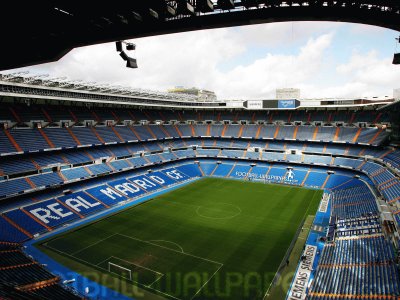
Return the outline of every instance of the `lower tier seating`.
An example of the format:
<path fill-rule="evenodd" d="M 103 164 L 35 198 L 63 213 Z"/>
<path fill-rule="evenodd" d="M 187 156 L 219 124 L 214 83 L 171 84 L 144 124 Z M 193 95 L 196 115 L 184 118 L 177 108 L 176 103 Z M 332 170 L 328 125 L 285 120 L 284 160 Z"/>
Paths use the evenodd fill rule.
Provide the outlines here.
<path fill-rule="evenodd" d="M 66 300 L 85 299 L 81 296 L 75 291 L 65 287 L 60 284 L 60 279 L 46 270 L 31 258 L 24 254 L 19 244 L 0 241 L 0 299 L 15 299 L 22 300 L 26 299 L 41 300 L 55 299 Z"/>
<path fill-rule="evenodd" d="M 370 299 L 398 299 L 400 288 L 400 283 L 399 272 L 395 260 L 395 255 L 392 244 L 385 239 L 381 233 L 376 235 L 355 236 L 351 238 L 338 238 L 333 242 L 325 245 L 315 274 L 315 277 L 310 287 L 307 299 L 317 300 L 318 299 L 363 299 L 364 296 Z"/>

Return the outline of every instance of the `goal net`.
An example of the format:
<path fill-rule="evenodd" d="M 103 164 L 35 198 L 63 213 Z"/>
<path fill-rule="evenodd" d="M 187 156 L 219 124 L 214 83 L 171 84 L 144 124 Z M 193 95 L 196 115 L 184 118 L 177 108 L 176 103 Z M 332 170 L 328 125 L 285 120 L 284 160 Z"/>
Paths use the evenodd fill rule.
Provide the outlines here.
<path fill-rule="evenodd" d="M 113 273 L 127 279 L 132 280 L 132 271 L 129 269 L 114 263 L 110 262 L 108 262 L 108 271 L 111 273 Z"/>

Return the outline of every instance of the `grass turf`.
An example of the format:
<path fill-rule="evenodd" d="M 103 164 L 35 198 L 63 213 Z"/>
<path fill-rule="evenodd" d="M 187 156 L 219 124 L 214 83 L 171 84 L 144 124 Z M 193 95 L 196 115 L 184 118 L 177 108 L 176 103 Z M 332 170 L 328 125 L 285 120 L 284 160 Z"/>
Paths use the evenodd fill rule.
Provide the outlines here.
<path fill-rule="evenodd" d="M 163 297 L 170 299 L 262 299 L 267 290 L 299 227 L 306 216 L 315 214 L 323 191 L 292 187 L 222 179 L 206 178 L 109 217 L 42 242 L 39 248 L 65 265 L 76 271 L 85 275 L 92 274 L 92 279 L 137 299 L 159 299 Z"/>

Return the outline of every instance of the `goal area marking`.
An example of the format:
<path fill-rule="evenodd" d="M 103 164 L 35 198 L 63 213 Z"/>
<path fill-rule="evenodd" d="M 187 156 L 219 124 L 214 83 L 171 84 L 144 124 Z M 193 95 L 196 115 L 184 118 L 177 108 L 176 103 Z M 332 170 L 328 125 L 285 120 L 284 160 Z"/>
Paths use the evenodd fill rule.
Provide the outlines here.
<path fill-rule="evenodd" d="M 111 268 L 112 266 L 118 269 L 118 268 L 123 270 L 124 272 L 127 271 L 128 271 L 129 277 L 125 279 L 130 279 L 128 280 L 132 281 L 132 271 L 129 269 L 113 263 L 112 262 L 108 262 L 108 272 L 113 273 L 117 275 L 125 278 L 126 277 L 118 273 L 112 271 Z"/>
<path fill-rule="evenodd" d="M 115 256 L 111 256 L 108 258 L 98 263 L 96 266 L 102 269 L 106 270 L 105 268 L 100 265 L 107 263 L 107 272 L 112 273 L 121 277 L 129 280 L 137 284 L 142 285 L 147 287 L 151 287 L 154 283 L 160 280 L 165 274 L 143 266 L 133 262 L 125 260 Z M 137 268 L 151 272 L 155 275 L 155 280 L 150 283 L 146 284 L 137 281 L 132 278 L 132 272 Z M 120 273 L 113 271 L 112 268 L 119 269 L 125 271 L 129 276 L 127 277 Z M 132 268 L 128 267 L 132 265 Z"/>

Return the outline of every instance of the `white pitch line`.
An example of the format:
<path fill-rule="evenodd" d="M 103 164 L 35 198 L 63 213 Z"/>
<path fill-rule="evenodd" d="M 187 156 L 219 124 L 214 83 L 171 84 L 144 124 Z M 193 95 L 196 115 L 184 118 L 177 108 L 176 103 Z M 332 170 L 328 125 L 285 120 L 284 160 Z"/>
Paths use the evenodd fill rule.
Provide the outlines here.
<path fill-rule="evenodd" d="M 266 299 L 267 296 L 269 296 L 269 291 L 272 285 L 277 273 L 279 272 L 276 272 L 273 278 L 273 279 L 270 284 L 265 294 L 264 293 L 264 297 L 262 298 L 263 300 Z"/>
<path fill-rule="evenodd" d="M 145 243 L 172 251 L 178 253 L 189 256 L 206 261 L 216 264 L 220 265 L 222 266 L 223 264 L 219 262 L 215 261 L 202 257 L 201 257 L 184 252 L 179 252 L 181 251 L 176 250 L 166 247 L 153 243 L 146 241 L 133 237 L 119 233 L 116 234 L 119 235 L 135 240 Z"/>
<path fill-rule="evenodd" d="M 161 279 L 163 276 L 164 278 L 164 274 L 163 274 L 154 281 L 150 284 L 146 286 L 149 288 L 155 283 Z"/>
<path fill-rule="evenodd" d="M 78 261 L 84 262 L 85 263 L 89 265 L 95 267 L 93 268 L 98 268 L 103 270 L 109 273 L 111 273 L 106 269 L 93 264 L 93 263 L 88 262 L 80 258 L 73 256 L 72 255 L 47 245 L 46 246 L 46 247 L 56 252 L 61 253 L 68 257 L 70 257 Z M 131 281 L 139 286 L 144 287 L 146 287 L 151 290 L 161 294 L 172 298 L 178 300 L 183 300 L 181 299 L 169 294 L 156 289 L 149 286 L 147 286 L 142 283 L 133 280 L 129 280 Z"/>
<path fill-rule="evenodd" d="M 107 258 L 106 259 L 101 261 L 102 262 L 97 263 L 96 266 L 98 266 L 106 261 L 107 261 L 114 256 L 111 256 Z"/>
<path fill-rule="evenodd" d="M 149 240 L 149 242 L 164 242 L 169 243 L 175 245 L 179 248 L 180 248 L 181 252 L 184 253 L 184 251 L 182 247 L 178 244 L 174 242 L 166 240 Z"/>
<path fill-rule="evenodd" d="M 192 297 L 190 300 L 192 300 L 203 288 L 215 275 L 223 266 L 223 263 L 213 274 L 200 288 Z"/>
<path fill-rule="evenodd" d="M 65 252 L 57 249 L 53 247 L 48 245 L 48 242 L 45 246 L 45 247 L 50 249 L 56 252 L 62 253 L 63 254 L 67 256 L 71 256 L 72 258 L 72 255 Z"/>
<path fill-rule="evenodd" d="M 156 291 L 162 294 L 173 298 L 178 300 L 182 300 L 181 299 L 169 294 L 158 290 L 150 287 L 147 288 L 154 290 L 152 291 Z"/>
<path fill-rule="evenodd" d="M 241 208 L 238 206 L 233 204 L 221 202 L 217 202 L 213 204 L 222 204 L 229 205 L 238 209 L 238 212 L 230 216 L 224 217 L 211 217 L 200 214 L 199 211 L 201 208 L 205 208 L 206 210 L 217 211 L 222 211 L 226 212 L 226 210 L 214 208 L 210 208 L 206 206 L 198 206 L 198 208 L 196 210 L 196 214 L 201 217 L 209 219 L 218 220 L 222 220 L 231 219 L 241 214 L 242 212 Z"/>
<path fill-rule="evenodd" d="M 76 256 L 74 255 L 85 250 L 97 244 L 110 238 L 111 238 L 111 237 L 116 235 L 116 233 L 115 233 L 111 235 L 94 243 L 77 251 L 72 253 L 71 255 L 74 256 Z"/>
<path fill-rule="evenodd" d="M 111 256 L 111 257 L 116 258 L 116 259 L 127 263 L 133 265 L 137 267 L 139 267 L 152 272 L 157 274 L 158 275 L 164 275 L 164 274 L 151 269 L 134 263 L 120 258 L 115 256 Z"/>

